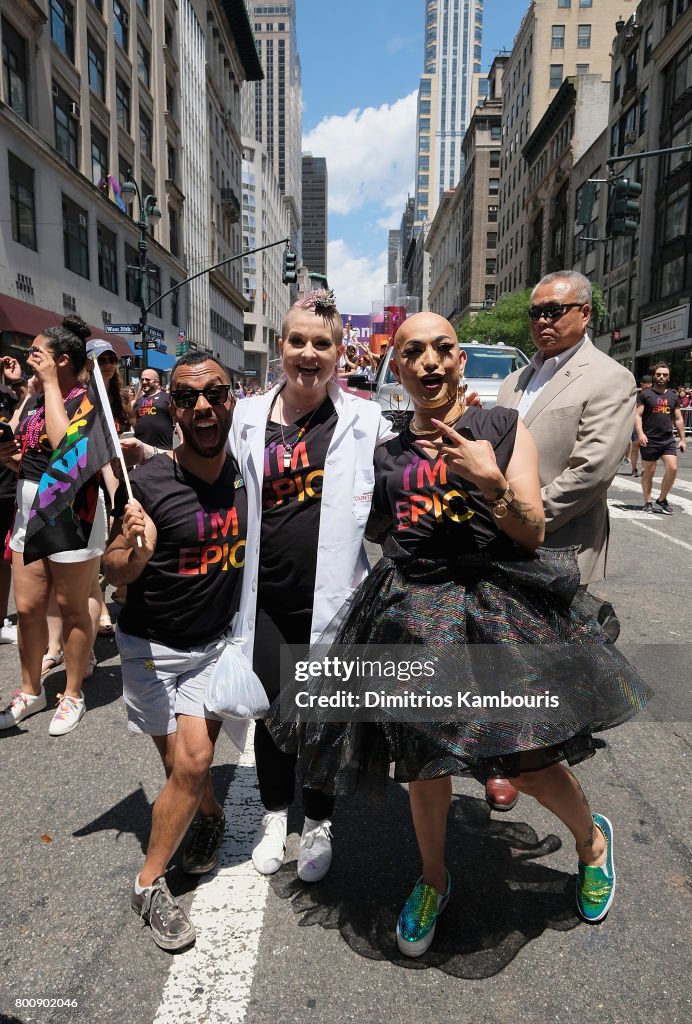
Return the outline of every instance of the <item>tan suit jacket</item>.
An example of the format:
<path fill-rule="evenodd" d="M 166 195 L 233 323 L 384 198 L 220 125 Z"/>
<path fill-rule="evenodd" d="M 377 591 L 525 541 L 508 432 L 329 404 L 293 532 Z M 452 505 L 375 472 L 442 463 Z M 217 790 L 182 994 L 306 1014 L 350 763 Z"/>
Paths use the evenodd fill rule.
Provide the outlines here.
<path fill-rule="evenodd" d="M 634 422 L 636 401 L 636 383 L 630 372 L 598 349 L 587 338 L 577 353 L 561 366 L 530 407 L 524 420 L 537 445 L 539 457 L 539 473 L 546 520 L 546 547 L 577 546 L 582 585 L 602 579 L 605 575 L 609 527 L 606 497 L 608 489 L 626 452 Z M 535 370 L 528 365 L 506 378 L 499 391 L 497 405 L 516 408 Z"/>

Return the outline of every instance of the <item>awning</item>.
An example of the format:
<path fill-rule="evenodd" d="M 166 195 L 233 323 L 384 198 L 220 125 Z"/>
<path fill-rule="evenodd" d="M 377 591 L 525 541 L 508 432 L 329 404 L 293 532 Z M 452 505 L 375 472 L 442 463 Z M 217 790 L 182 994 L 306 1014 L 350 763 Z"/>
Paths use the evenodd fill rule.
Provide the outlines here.
<path fill-rule="evenodd" d="M 0 331 L 5 331 L 20 334 L 32 339 L 49 327 L 59 326 L 64 318 L 64 314 L 58 314 L 7 295 L 0 295 Z M 131 351 L 127 342 L 122 336 L 114 334 L 106 334 L 103 326 L 97 327 L 91 325 L 92 337 L 99 338 L 105 338 L 109 340 L 117 354 L 121 357 L 131 355 Z"/>
<path fill-rule="evenodd" d="M 150 348 L 147 352 L 147 363 L 152 369 L 159 370 L 163 372 L 170 372 L 177 361 L 175 357 Z M 128 355 L 132 355 L 141 356 L 141 350 L 135 349 L 134 344 L 130 341 L 129 346 Z"/>

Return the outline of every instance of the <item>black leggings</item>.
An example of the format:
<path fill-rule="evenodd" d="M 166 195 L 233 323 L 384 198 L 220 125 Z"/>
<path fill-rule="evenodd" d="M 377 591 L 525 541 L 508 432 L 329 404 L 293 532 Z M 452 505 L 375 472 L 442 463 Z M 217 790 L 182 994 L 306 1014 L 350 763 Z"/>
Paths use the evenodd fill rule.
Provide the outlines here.
<path fill-rule="evenodd" d="M 282 644 L 309 644 L 312 611 L 283 614 L 258 607 L 254 646 L 253 667 L 262 682 L 271 702 L 280 694 L 280 648 Z M 267 811 L 283 810 L 293 802 L 295 790 L 295 773 L 296 757 L 285 753 L 278 748 L 263 721 L 255 722 L 254 748 L 261 800 Z M 303 805 L 306 816 L 315 820 L 322 820 L 332 816 L 334 799 L 318 790 L 303 787 L 302 791 Z"/>

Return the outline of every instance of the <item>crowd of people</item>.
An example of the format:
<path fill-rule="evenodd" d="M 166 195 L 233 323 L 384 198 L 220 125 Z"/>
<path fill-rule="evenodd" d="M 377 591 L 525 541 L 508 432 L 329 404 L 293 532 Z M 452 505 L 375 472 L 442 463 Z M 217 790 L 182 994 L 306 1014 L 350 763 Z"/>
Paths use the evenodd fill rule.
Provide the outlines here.
<path fill-rule="evenodd" d="M 130 731 L 152 737 L 166 780 L 153 808 L 150 841 L 129 900 L 161 949 L 180 951 L 195 941 L 195 926 L 166 885 L 166 868 L 182 843 L 182 870 L 199 875 L 215 869 L 226 824 L 221 795 L 214 792 L 210 770 L 223 721 L 205 705 L 205 687 L 231 636 L 240 642 L 272 705 L 253 733 L 262 814 L 250 856 L 258 873 L 272 875 L 284 864 L 288 809 L 300 785 L 304 817 L 296 867 L 300 880 L 314 885 L 330 870 L 337 804 L 360 788 L 383 794 L 393 763 L 395 780 L 407 783 L 422 872 L 399 916 L 395 941 L 404 956 L 419 957 L 429 949 L 453 885 L 445 864 L 446 824 L 454 774 L 471 776 L 484 786 L 490 808 L 506 812 L 524 793 L 551 810 L 573 836 L 577 857 L 576 905 L 590 924 L 604 920 L 615 894 L 613 826 L 604 813 L 593 811 L 571 767 L 596 753 L 594 734 L 626 722 L 648 701 L 651 692 L 614 646 L 618 619 L 586 589 L 604 576 L 608 539 L 607 494 L 635 426 L 644 464 L 670 453 L 658 450 L 647 404 L 629 372 L 595 348 L 586 334 L 591 315 L 591 285 L 582 275 L 567 270 L 546 276 L 533 290 L 528 322 L 537 351 L 530 365 L 506 378 L 495 409 L 483 410 L 464 392 L 464 354 L 450 323 L 432 312 L 404 320 L 393 338 L 392 370 L 412 397 L 414 419 L 397 435 L 376 405 L 343 390 L 338 379 L 375 360 L 350 346 L 331 292 L 310 292 L 286 313 L 279 342 L 283 377 L 262 394 L 239 395 L 226 368 L 205 352 L 179 358 L 166 392 L 151 367 L 141 372 L 140 392 L 132 397 L 119 378 L 116 353 L 74 316 L 35 338 L 27 363 L 32 394 L 21 411 L 9 393 L 22 374 L 12 359 L 2 361 L 8 384 L 0 394 L 14 435 L 0 442 L 5 504 L 17 613 L 22 685 L 0 717 L 0 728 L 9 729 L 46 707 L 42 659 L 50 653 L 50 598 L 55 597 L 67 681 L 48 732 L 62 736 L 78 726 L 86 710 L 83 688 L 97 631 L 113 628 L 102 596 L 105 579 L 123 606 L 115 626 Z M 374 721 L 330 721 L 299 711 L 281 654 L 323 644 L 342 654 L 354 645 L 394 645 L 394 651 L 444 644 L 435 686 L 484 693 L 482 677 L 464 653 L 472 644 L 494 649 L 501 683 L 519 694 L 551 693 L 556 702 L 510 722 L 451 714 L 434 724 L 388 714 Z M 91 353 L 99 365 L 131 475 L 131 494 L 109 465 L 99 477 L 93 522 L 86 546 L 25 561 L 24 541 L 39 483 L 84 397 Z M 305 688 L 316 702 L 333 692 L 334 680 L 315 674 Z M 363 547 L 366 536 L 383 544 L 383 558 L 372 571 Z M 651 392 L 673 404 L 662 368 L 657 367 Z M 237 745 L 244 743 L 247 722 L 224 723 Z"/>

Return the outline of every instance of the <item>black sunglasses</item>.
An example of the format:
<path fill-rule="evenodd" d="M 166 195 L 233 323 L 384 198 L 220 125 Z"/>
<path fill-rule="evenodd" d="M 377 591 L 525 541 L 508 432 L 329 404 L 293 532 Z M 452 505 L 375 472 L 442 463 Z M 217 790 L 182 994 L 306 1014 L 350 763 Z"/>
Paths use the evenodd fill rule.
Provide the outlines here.
<path fill-rule="evenodd" d="M 212 385 L 200 390 L 189 388 L 177 390 L 171 393 L 171 397 L 179 409 L 192 409 L 196 407 L 200 395 L 203 395 L 207 403 L 211 406 L 222 406 L 227 402 L 231 388 L 230 385 L 225 384 L 221 385 Z"/>
<path fill-rule="evenodd" d="M 561 304 L 552 303 L 542 306 L 531 306 L 528 311 L 529 318 L 533 321 L 536 322 L 543 318 L 549 321 L 554 321 L 562 317 L 568 309 L 575 308 L 582 308 L 587 303 L 565 303 Z"/>

